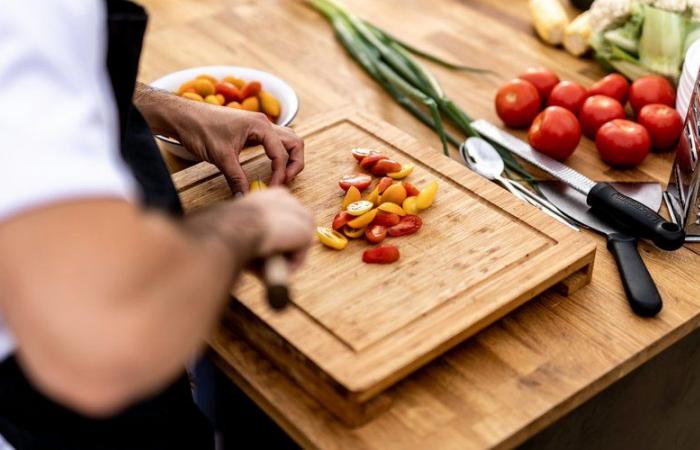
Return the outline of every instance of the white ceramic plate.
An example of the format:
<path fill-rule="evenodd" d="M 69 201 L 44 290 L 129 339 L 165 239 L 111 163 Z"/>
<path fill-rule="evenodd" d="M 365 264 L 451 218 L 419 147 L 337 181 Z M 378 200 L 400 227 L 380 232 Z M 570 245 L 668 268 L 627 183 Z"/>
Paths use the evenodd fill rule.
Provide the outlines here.
<path fill-rule="evenodd" d="M 299 107 L 298 97 L 290 85 L 278 77 L 267 72 L 251 68 L 232 66 L 203 66 L 183 70 L 168 74 L 152 82 L 151 86 L 156 88 L 175 92 L 181 84 L 202 74 L 209 74 L 219 79 L 231 75 L 246 81 L 258 80 L 262 85 L 264 90 L 268 91 L 280 101 L 281 113 L 277 121 L 278 125 L 285 126 L 289 125 L 297 114 Z M 177 140 L 163 136 L 157 134 L 156 138 L 162 142 L 165 149 L 179 157 L 189 160 L 197 160 Z"/>

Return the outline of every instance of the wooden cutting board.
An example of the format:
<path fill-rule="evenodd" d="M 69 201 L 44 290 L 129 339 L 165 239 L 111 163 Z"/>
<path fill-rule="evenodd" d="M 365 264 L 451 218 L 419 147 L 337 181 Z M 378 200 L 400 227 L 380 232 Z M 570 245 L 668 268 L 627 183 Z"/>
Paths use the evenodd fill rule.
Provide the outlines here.
<path fill-rule="evenodd" d="M 388 405 L 388 398 L 379 394 L 414 370 L 547 289 L 566 279 L 571 289 L 589 282 L 595 251 L 595 243 L 518 200 L 435 149 L 422 146 L 405 133 L 381 121 L 350 110 L 325 115 L 296 130 L 306 141 L 306 169 L 289 185 L 294 195 L 311 209 L 318 224 L 328 225 L 339 210 L 343 194 L 336 182 L 342 176 L 360 171 L 349 150 L 355 146 L 375 149 L 402 163 L 413 162 L 417 168 L 407 180 L 420 187 L 437 178 L 441 187 L 432 207 L 420 213 L 425 225 L 414 235 L 390 240 L 400 248 L 401 260 L 391 265 L 366 265 L 360 257 L 369 246 L 364 240 L 352 241 L 344 251 L 334 251 L 315 242 L 309 253 L 306 265 L 293 277 L 293 304 L 281 313 L 268 308 L 262 284 L 251 275 L 244 275 L 233 291 L 235 298 L 225 315 L 222 326 L 241 334 L 330 410 L 351 426 L 361 424 Z M 231 197 L 226 181 L 214 167 L 203 162 L 175 175 L 175 182 L 187 212 Z M 248 176 L 269 179 L 269 162 L 260 149 L 243 153 L 242 160 Z M 214 349 L 226 341 L 212 338 Z"/>

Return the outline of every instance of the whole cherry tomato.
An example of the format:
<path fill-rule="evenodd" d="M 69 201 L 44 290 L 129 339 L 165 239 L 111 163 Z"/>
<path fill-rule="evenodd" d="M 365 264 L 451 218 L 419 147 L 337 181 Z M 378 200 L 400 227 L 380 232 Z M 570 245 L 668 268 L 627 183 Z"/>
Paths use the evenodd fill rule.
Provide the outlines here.
<path fill-rule="evenodd" d="M 612 166 L 622 166 L 627 167 L 639 165 L 649 153 L 651 148 L 651 137 L 645 128 L 641 125 L 625 119 L 615 119 L 603 125 L 599 130 L 596 136 L 596 147 L 601 157 L 604 161 Z"/>
<path fill-rule="evenodd" d="M 638 114 L 638 123 L 646 128 L 651 137 L 653 148 L 660 150 L 666 150 L 675 146 L 680 136 L 683 126 L 683 122 L 679 114 L 675 109 L 665 105 L 659 104 L 650 104 L 643 107 Z"/>
<path fill-rule="evenodd" d="M 343 228 L 347 223 L 356 217 L 345 211 L 340 211 L 334 218 L 332 222 L 332 228 L 335 230 L 339 230 Z"/>
<path fill-rule="evenodd" d="M 389 173 L 396 172 L 401 170 L 401 165 L 399 162 L 389 159 L 383 159 L 378 161 L 372 166 L 371 171 L 373 175 L 378 176 L 384 176 Z"/>
<path fill-rule="evenodd" d="M 352 175 L 347 175 L 342 177 L 339 183 L 340 188 L 346 191 L 351 187 L 349 186 L 355 186 L 358 190 L 362 191 L 368 187 L 372 181 L 372 177 L 366 174 L 354 174 Z"/>
<path fill-rule="evenodd" d="M 400 256 L 398 248 L 392 245 L 382 245 L 366 250 L 363 254 L 363 262 L 371 264 L 387 264 L 392 263 L 398 260 Z"/>
<path fill-rule="evenodd" d="M 256 96 L 260 92 L 262 87 L 260 81 L 252 81 L 246 84 L 240 91 L 240 96 L 241 100 L 251 97 Z"/>
<path fill-rule="evenodd" d="M 378 161 L 389 158 L 387 156 L 376 153 L 370 153 L 369 155 L 363 158 L 360 162 L 360 166 L 364 169 L 370 171 L 372 168 Z"/>
<path fill-rule="evenodd" d="M 390 186 L 393 184 L 393 179 L 389 177 L 385 177 L 381 178 L 377 186 L 378 188 L 378 193 L 381 194 Z"/>
<path fill-rule="evenodd" d="M 220 94 L 224 96 L 225 103 L 236 101 L 241 101 L 240 93 L 237 87 L 231 83 L 224 81 L 218 81 L 215 86 L 215 90 L 216 94 Z"/>
<path fill-rule="evenodd" d="M 365 233 L 365 237 L 368 242 L 375 244 L 379 243 L 385 239 L 387 235 L 387 230 L 386 226 L 375 224 L 376 225 L 371 225 L 366 228 Z"/>
<path fill-rule="evenodd" d="M 417 196 L 420 192 L 420 191 L 416 186 L 409 182 L 405 181 L 404 180 L 403 185 L 404 187 L 408 196 Z"/>
<path fill-rule="evenodd" d="M 379 210 L 377 214 L 373 220 L 372 224 L 385 226 L 386 227 L 391 227 L 398 224 L 400 221 L 401 217 L 397 214 Z"/>
<path fill-rule="evenodd" d="M 541 99 L 536 87 L 528 81 L 516 79 L 508 82 L 501 87 L 498 91 L 495 100 L 496 113 L 506 126 L 514 128 L 528 127 L 541 108 Z"/>
<path fill-rule="evenodd" d="M 402 217 L 399 223 L 393 226 L 388 229 L 388 234 L 393 237 L 403 236 L 412 234 L 418 231 L 422 226 L 422 220 L 419 216 L 415 215 L 407 215 Z"/>
<path fill-rule="evenodd" d="M 629 93 L 629 101 L 635 113 L 639 113 L 642 108 L 648 104 L 663 104 L 671 107 L 675 107 L 675 92 L 673 87 L 670 82 L 661 76 L 652 75 L 642 77 L 632 83 Z"/>
<path fill-rule="evenodd" d="M 629 91 L 629 83 L 625 77 L 617 73 L 613 73 L 606 76 L 592 85 L 588 92 L 590 96 L 597 95 L 602 95 L 610 97 L 616 100 L 623 105 L 626 103 Z"/>
<path fill-rule="evenodd" d="M 569 157 L 577 147 L 581 137 L 581 130 L 578 119 L 571 111 L 558 106 L 550 106 L 537 116 L 530 129 L 528 135 L 530 145 L 537 150 L 557 160 L 562 161 Z"/>
<path fill-rule="evenodd" d="M 620 102 L 613 98 L 602 95 L 594 95 L 586 99 L 579 114 L 580 125 L 584 134 L 591 139 L 595 139 L 596 133 L 601 126 L 611 120 L 616 119 L 625 119 L 625 113 L 624 108 Z"/>
<path fill-rule="evenodd" d="M 575 114 L 578 114 L 585 100 L 588 96 L 588 92 L 584 87 L 577 83 L 569 81 L 562 81 L 555 86 L 552 90 L 547 103 L 548 106 L 559 106 L 569 110 Z"/>
<path fill-rule="evenodd" d="M 548 69 L 543 67 L 531 67 L 526 69 L 524 73 L 520 74 L 518 78 L 531 82 L 537 89 L 543 105 L 547 102 L 549 96 L 552 90 L 560 81 L 559 77 L 555 73 Z"/>

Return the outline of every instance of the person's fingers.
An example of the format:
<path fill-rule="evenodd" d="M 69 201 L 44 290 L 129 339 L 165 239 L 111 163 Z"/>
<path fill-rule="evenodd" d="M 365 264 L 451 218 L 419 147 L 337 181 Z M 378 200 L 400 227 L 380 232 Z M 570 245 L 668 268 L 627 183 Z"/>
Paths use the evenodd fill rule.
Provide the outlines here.
<path fill-rule="evenodd" d="M 286 170 L 287 162 L 289 157 L 279 136 L 274 130 L 265 117 L 261 116 L 255 131 L 259 140 L 263 146 L 266 154 L 271 161 L 272 173 L 270 181 L 270 185 L 282 185 L 286 180 Z"/>
<path fill-rule="evenodd" d="M 275 129 L 279 136 L 289 156 L 286 169 L 286 177 L 288 183 L 290 181 L 304 169 L 304 141 L 289 129 L 288 128 L 276 126 Z"/>
<path fill-rule="evenodd" d="M 237 158 L 232 155 L 226 158 L 225 158 L 220 167 L 234 196 L 239 193 L 244 194 L 248 192 L 249 186 L 248 179 Z"/>

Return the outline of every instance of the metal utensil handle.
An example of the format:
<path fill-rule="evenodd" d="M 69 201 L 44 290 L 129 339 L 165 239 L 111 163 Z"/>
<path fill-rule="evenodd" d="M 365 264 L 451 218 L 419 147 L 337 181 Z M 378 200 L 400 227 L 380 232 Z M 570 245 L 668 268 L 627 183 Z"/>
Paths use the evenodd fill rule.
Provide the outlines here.
<path fill-rule="evenodd" d="M 580 228 L 575 221 L 564 214 L 549 201 L 536 195 L 520 185 L 516 182 L 509 180 L 508 181 L 524 195 L 524 200 L 536 207 L 556 220 L 568 226 L 576 231 L 580 231 Z"/>

